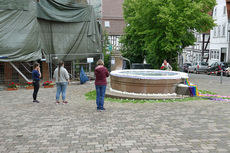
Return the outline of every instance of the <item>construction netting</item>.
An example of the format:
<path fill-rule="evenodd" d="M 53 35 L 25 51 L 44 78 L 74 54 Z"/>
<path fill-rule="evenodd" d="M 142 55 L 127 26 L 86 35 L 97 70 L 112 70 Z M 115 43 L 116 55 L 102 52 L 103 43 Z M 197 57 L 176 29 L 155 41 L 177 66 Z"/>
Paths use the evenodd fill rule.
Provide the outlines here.
<path fill-rule="evenodd" d="M 58 58 L 66 61 L 75 60 L 70 56 L 65 56 L 69 54 L 101 53 L 101 39 L 100 24 L 96 20 L 95 14 L 92 6 L 72 3 L 61 3 L 60 0 L 41 0 L 37 1 L 28 1 L 28 10 L 23 4 L 17 8 L 10 5 L 6 9 L 2 9 L 1 4 L 0 7 L 0 56 L 0 61 L 8 62 L 9 61 L 33 61 L 41 58 L 43 53 L 48 60 L 48 54 L 63 54 L 63 56 Z"/>
<path fill-rule="evenodd" d="M 0 57 L 1 55 L 0 61 L 31 61 L 36 60 L 41 58 L 41 40 L 39 34 L 39 27 L 36 15 L 36 4 L 37 3 L 33 2 L 29 4 L 29 10 L 17 9 L 10 9 L 0 10 Z"/>

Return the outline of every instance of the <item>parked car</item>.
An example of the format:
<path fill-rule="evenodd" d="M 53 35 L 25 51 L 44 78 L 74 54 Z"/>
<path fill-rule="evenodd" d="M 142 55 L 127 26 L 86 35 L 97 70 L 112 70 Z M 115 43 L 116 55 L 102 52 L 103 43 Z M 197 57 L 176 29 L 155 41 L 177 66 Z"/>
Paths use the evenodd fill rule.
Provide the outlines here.
<path fill-rule="evenodd" d="M 208 63 L 206 62 L 196 62 L 194 63 L 190 66 L 188 68 L 188 72 L 199 73 L 204 72 L 202 73 L 206 73 L 208 69 Z"/>
<path fill-rule="evenodd" d="M 225 72 L 225 74 L 228 78 L 230 75 L 230 63 L 225 63 L 225 68 L 226 66 Z"/>
<path fill-rule="evenodd" d="M 215 62 L 211 64 L 208 69 L 207 73 L 208 75 L 213 74 L 220 75 L 221 73 L 221 71 L 223 71 L 223 75 L 227 74 L 225 73 L 227 68 L 228 68 L 228 63 L 222 62 Z"/>
<path fill-rule="evenodd" d="M 188 67 L 192 65 L 191 63 L 184 63 L 181 69 L 181 71 L 186 72 L 188 72 Z"/>
<path fill-rule="evenodd" d="M 131 68 L 132 69 L 152 69 L 152 68 L 151 64 L 147 64 L 137 63 L 132 63 Z"/>

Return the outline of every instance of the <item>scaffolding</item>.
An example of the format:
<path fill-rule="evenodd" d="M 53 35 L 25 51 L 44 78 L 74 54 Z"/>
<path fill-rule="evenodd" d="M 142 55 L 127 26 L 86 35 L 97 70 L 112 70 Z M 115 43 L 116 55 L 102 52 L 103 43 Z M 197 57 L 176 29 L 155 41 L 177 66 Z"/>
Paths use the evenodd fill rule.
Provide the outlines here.
<path fill-rule="evenodd" d="M 65 64 L 65 67 L 69 73 L 72 80 L 78 80 L 80 75 L 80 69 L 82 66 L 84 70 L 89 77 L 92 77 L 91 70 L 95 70 L 94 69 L 96 66 L 96 62 L 100 59 L 104 59 L 103 53 L 80 53 L 78 54 L 49 54 L 49 69 L 50 75 L 49 73 L 50 79 L 51 80 L 53 80 L 53 75 L 54 71 L 58 64 L 60 58 L 58 57 L 65 57 L 61 60 L 63 60 Z M 88 63 L 87 60 L 87 58 L 93 58 L 93 62 L 92 63 Z M 71 56 L 71 60 L 67 60 L 70 59 Z"/>

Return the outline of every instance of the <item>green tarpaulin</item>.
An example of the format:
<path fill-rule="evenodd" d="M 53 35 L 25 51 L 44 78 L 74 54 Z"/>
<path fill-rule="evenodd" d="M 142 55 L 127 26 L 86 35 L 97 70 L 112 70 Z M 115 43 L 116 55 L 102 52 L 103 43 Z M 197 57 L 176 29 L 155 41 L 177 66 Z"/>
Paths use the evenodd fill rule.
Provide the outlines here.
<path fill-rule="evenodd" d="M 0 57 L 4 57 L 5 58 L 0 58 L 0 61 L 33 61 L 41 58 L 41 43 L 39 33 L 39 28 L 36 15 L 36 4 L 35 2 L 31 2 L 29 11 L 19 10 L 0 10 Z"/>
<path fill-rule="evenodd" d="M 91 17 L 92 7 L 88 5 L 84 5 L 76 4 L 74 5 L 70 3 L 69 5 L 61 3 L 57 2 L 59 1 L 51 0 L 40 0 L 37 5 L 38 7 L 37 12 L 38 10 L 38 17 L 41 18 L 51 21 L 71 22 L 79 22 L 90 21 Z"/>
<path fill-rule="evenodd" d="M 0 9 L 3 10 L 29 10 L 29 5 L 31 0 L 0 0 Z"/>
<path fill-rule="evenodd" d="M 46 55 L 51 54 L 67 54 L 67 56 L 63 55 L 58 57 L 65 60 L 73 60 L 74 56 L 68 56 L 68 54 L 91 53 L 97 53 L 101 52 L 101 46 L 99 29 L 92 6 L 86 5 L 72 5 L 68 6 L 68 5 L 61 4 L 53 0 L 44 1 L 46 0 L 41 0 L 38 4 L 38 11 L 39 23 L 41 31 L 42 41 L 42 47 L 44 50 Z"/>
<path fill-rule="evenodd" d="M 92 6 L 86 5 L 77 5 L 61 4 L 60 1 L 50 0 L 41 0 L 38 2 L 30 2 L 31 6 L 29 11 L 17 10 L 0 10 L 0 57 L 0 61 L 32 61 L 41 58 L 41 51 L 42 49 L 46 57 L 50 54 L 64 54 L 60 59 L 69 60 L 73 60 L 73 56 L 68 56 L 69 54 L 90 53 L 101 53 L 101 43 L 100 26 L 96 20 Z M 2 57 L 8 57 L 6 58 L 1 58 Z"/>

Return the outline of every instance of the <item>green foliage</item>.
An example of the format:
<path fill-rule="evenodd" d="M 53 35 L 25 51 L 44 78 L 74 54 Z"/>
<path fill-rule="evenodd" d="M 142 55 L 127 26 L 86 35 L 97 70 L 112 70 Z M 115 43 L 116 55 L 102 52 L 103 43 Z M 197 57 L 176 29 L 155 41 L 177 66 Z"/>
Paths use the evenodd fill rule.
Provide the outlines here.
<path fill-rule="evenodd" d="M 133 62 L 142 62 L 145 56 L 147 57 L 147 62 L 152 64 L 154 68 L 159 68 L 164 59 L 167 59 L 171 65 L 175 66 L 177 63 L 177 56 L 179 51 L 180 53 L 184 47 L 191 45 L 195 42 L 194 31 L 201 32 L 205 32 L 212 28 L 215 24 L 212 18 L 208 13 L 212 10 L 216 3 L 216 0 L 124 0 L 123 9 L 125 21 L 127 25 L 125 29 L 125 33 L 121 41 L 123 43 L 123 47 L 122 51 L 123 55 L 128 58 Z"/>
<path fill-rule="evenodd" d="M 105 67 L 107 67 L 110 71 L 110 62 L 111 54 L 106 54 L 109 52 L 108 48 L 109 44 L 108 35 L 106 31 L 103 31 L 103 48 L 102 49 L 104 57 L 104 61 Z"/>
<path fill-rule="evenodd" d="M 165 102 L 163 103 L 175 102 L 184 102 L 196 100 L 205 100 L 200 97 L 189 97 L 181 99 L 174 99 L 158 100 L 138 100 L 132 99 L 134 100 L 130 99 L 122 99 L 110 98 L 106 97 L 105 100 L 106 101 L 112 102 L 127 103 L 158 103 Z M 91 91 L 85 94 L 87 100 L 96 100 L 96 90 L 92 90 L 94 91 Z M 206 93 L 211 93 L 213 92 L 199 90 L 199 92 Z"/>
<path fill-rule="evenodd" d="M 8 88 L 19 88 L 19 84 L 17 84 L 13 82 L 12 81 L 9 85 L 8 83 Z"/>
<path fill-rule="evenodd" d="M 126 26 L 125 32 L 126 34 L 122 36 L 120 42 L 123 44 L 121 50 L 123 56 L 127 58 L 132 62 L 130 63 L 142 63 L 144 59 L 146 54 L 143 45 L 144 47 L 144 43 L 143 38 L 140 38 L 139 36 L 132 27 L 128 26 L 127 28 Z"/>

